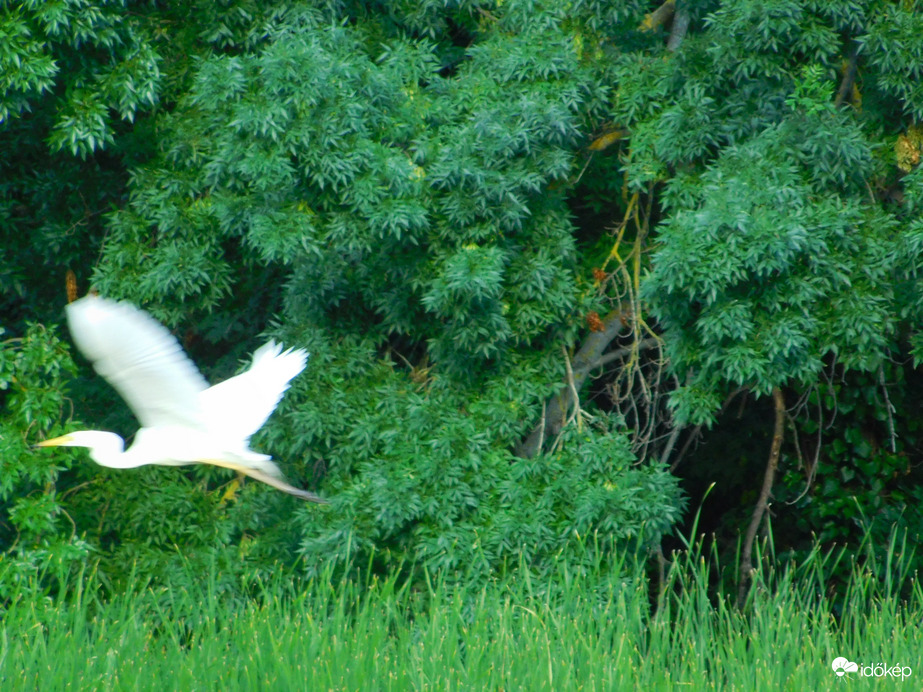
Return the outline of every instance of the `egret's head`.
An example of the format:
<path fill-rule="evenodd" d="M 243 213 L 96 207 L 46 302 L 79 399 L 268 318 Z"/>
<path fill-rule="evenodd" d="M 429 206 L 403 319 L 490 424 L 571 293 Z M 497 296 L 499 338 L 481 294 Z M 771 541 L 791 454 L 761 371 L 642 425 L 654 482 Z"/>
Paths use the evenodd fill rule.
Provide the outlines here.
<path fill-rule="evenodd" d="M 55 438 L 38 443 L 34 446 L 39 447 L 69 446 L 74 445 L 72 436 L 66 435 L 56 438 Z"/>
<path fill-rule="evenodd" d="M 38 443 L 34 446 L 41 447 L 74 446 L 93 447 L 104 439 L 97 436 L 101 435 L 106 435 L 106 433 L 99 433 L 91 431 L 78 431 L 66 435 L 51 439 Z"/>
<path fill-rule="evenodd" d="M 98 461 L 100 456 L 104 457 L 123 452 L 123 441 L 119 436 L 113 433 L 101 431 L 75 431 L 62 436 L 37 443 L 35 447 L 57 447 L 62 446 L 75 447 L 85 447 L 91 449 L 91 457 Z M 102 461 L 98 463 L 108 464 Z"/>

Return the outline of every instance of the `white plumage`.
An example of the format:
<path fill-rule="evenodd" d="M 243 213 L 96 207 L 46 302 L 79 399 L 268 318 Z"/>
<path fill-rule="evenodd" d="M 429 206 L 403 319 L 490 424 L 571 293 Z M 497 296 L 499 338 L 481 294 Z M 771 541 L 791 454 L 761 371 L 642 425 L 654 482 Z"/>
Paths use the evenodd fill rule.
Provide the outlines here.
<path fill-rule="evenodd" d="M 131 447 L 125 451 L 123 439 L 112 432 L 78 431 L 41 443 L 37 446 L 88 446 L 91 458 L 101 465 L 116 468 L 131 468 L 149 464 L 176 465 L 203 463 L 231 468 L 305 500 L 324 503 L 321 497 L 288 484 L 270 456 L 249 450 L 249 438 L 261 427 L 277 405 L 292 379 L 304 369 L 308 354 L 300 349 L 282 350 L 281 346 L 271 341 L 254 352 L 250 369 L 211 388 L 170 332 L 148 314 L 127 303 L 89 296 L 67 305 L 67 319 L 74 342 L 95 368 L 123 397 L 142 424 Z"/>

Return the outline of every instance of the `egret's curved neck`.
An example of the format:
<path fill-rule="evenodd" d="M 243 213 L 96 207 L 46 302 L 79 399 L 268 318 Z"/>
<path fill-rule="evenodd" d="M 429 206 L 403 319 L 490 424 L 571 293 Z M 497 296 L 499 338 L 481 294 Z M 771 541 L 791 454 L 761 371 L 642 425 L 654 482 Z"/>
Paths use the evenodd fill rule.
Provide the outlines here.
<path fill-rule="evenodd" d="M 122 438 L 114 433 L 99 431 L 81 431 L 78 442 L 79 446 L 85 446 L 89 448 L 89 455 L 95 462 L 103 466 L 115 468 L 129 468 L 138 465 L 132 462 L 131 455 L 124 452 L 124 442 Z"/>

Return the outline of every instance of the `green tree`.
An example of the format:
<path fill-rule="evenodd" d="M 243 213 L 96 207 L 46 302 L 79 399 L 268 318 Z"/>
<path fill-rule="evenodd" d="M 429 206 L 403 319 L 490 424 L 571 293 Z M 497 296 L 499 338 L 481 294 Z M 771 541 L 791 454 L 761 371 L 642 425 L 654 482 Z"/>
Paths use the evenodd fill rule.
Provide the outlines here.
<path fill-rule="evenodd" d="M 55 320 L 66 267 L 107 294 L 141 303 L 171 327 L 212 377 L 230 376 L 265 334 L 311 349 L 312 359 L 257 442 L 284 462 L 287 473 L 335 498 L 330 511 L 291 506 L 291 499 L 249 487 L 235 494 L 222 470 L 147 469 L 128 475 L 88 468 L 93 481 L 68 493 L 66 509 L 113 579 L 137 564 L 167 579 L 177 559 L 222 564 L 229 588 L 243 571 L 265 569 L 297 550 L 309 568 L 350 548 L 376 552 L 382 564 L 474 565 L 483 573 L 523 558 L 539 571 L 589 533 L 651 545 L 677 522 L 683 502 L 668 468 L 736 391 L 774 396 L 775 434 L 763 483 L 749 481 L 752 540 L 771 495 L 843 508 L 849 493 L 878 500 L 873 513 L 919 531 L 923 525 L 907 486 L 880 478 L 919 456 L 915 431 L 891 405 L 919 408 L 909 367 L 891 364 L 923 353 L 921 176 L 920 5 L 908 0 L 715 0 L 706 3 L 581 1 L 261 3 L 231 0 L 220 3 L 25 3 L 3 5 L 4 64 L 17 66 L 0 92 L 0 140 L 14 155 L 0 162 L 4 325 L 23 334 L 27 319 Z M 130 433 L 131 421 L 95 378 L 81 377 L 70 384 L 82 417 Z M 813 469 L 865 469 L 867 484 L 837 492 L 803 469 L 806 439 L 817 439 Z M 699 472 L 717 480 L 732 462 L 716 454 L 701 460 Z M 830 519 L 826 509 L 791 527 L 792 542 Z M 850 402 L 848 415 L 829 423 L 839 402 Z"/>
<path fill-rule="evenodd" d="M 61 494 L 68 484 L 65 476 L 70 466 L 50 457 L 36 458 L 30 447 L 32 434 L 61 434 L 62 419 L 66 408 L 65 385 L 76 369 L 65 347 L 56 335 L 33 323 L 23 337 L 6 339 L 0 346 L 0 399 L 3 405 L 0 417 L 0 505 L 4 518 L 0 536 L 4 549 L 0 562 L 0 598 L 4 601 L 14 593 L 21 594 L 44 587 L 40 575 L 56 577 L 59 584 L 87 558 L 90 547 L 77 532 L 77 528 L 65 508 L 67 504 Z"/>
<path fill-rule="evenodd" d="M 377 551 L 384 562 L 411 560 L 432 567 L 477 564 L 485 573 L 523 557 L 538 570 L 582 538 L 598 533 L 622 542 L 651 544 L 678 519 L 681 504 L 676 484 L 659 464 L 638 464 L 616 419 L 601 411 L 581 411 L 569 428 L 548 436 L 543 453 L 523 462 L 511 454 L 565 374 L 563 355 L 583 329 L 582 312 L 597 299 L 580 280 L 580 261 L 567 194 L 584 123 L 605 108 L 606 90 L 592 56 L 581 49 L 582 31 L 556 3 L 499 6 L 395 6 L 389 15 L 359 5 L 317 9 L 306 3 L 250 15 L 230 33 L 244 38 L 209 47 L 188 40 L 188 53 L 203 56 L 193 68 L 162 47 L 161 84 L 171 101 L 121 139 L 99 140 L 112 149 L 145 133 L 157 143 L 131 164 L 128 200 L 109 216 L 92 282 L 104 293 L 134 300 L 183 333 L 185 343 L 199 356 L 229 351 L 213 371 L 229 375 L 263 331 L 310 348 L 313 360 L 258 443 L 286 462 L 289 475 L 310 482 L 317 480 L 336 503 L 329 513 L 298 508 L 292 523 L 287 499 L 246 489 L 232 500 L 219 492 L 203 498 L 201 486 L 227 482 L 220 471 L 201 469 L 179 479 L 175 470 L 145 469 L 132 477 L 106 472 L 70 500 L 88 538 L 106 552 L 102 570 L 113 579 L 138 564 L 154 575 L 168 575 L 180 543 L 198 560 L 245 561 L 240 569 L 264 569 L 299 543 L 308 565 L 346 556 L 346 545 Z M 140 30 L 158 47 L 158 30 L 180 9 L 141 14 Z M 104 419 L 99 398 L 85 396 L 84 415 Z M 227 35 L 205 14 L 197 36 Z"/>
<path fill-rule="evenodd" d="M 923 27 L 917 3 L 863 2 L 781 2 L 724 2 L 707 17 L 701 33 L 689 36 L 669 66 L 655 66 L 658 77 L 646 108 L 642 86 L 626 96 L 615 117 L 634 132 L 626 172 L 628 184 L 640 187 L 662 183 L 663 214 L 644 294 L 660 325 L 671 367 L 683 383 L 670 400 L 678 423 L 709 424 L 735 386 L 759 394 L 775 393 L 778 442 L 784 432 L 785 402 L 808 396 L 833 373 L 880 372 L 890 358 L 913 347 L 919 327 L 918 256 L 919 210 L 914 206 L 919 180 L 912 161 L 895 166 L 895 144 L 905 143 L 919 114 L 917 44 L 900 38 Z M 744 551 L 744 569 L 749 568 L 749 548 L 773 486 L 780 446 L 774 445 Z M 891 454 L 899 452 L 883 373 L 880 406 L 871 425 L 890 424 Z M 913 512 L 907 517 L 914 531 L 921 530 L 920 517 Z M 803 424 L 818 431 L 808 412 L 801 408 Z"/>

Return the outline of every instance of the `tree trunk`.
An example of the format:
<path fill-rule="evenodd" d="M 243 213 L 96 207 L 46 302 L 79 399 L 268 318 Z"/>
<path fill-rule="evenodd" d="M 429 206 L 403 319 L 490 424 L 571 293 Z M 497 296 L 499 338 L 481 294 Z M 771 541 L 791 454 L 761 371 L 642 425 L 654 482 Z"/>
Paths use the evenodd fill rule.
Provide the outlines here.
<path fill-rule="evenodd" d="M 774 432 L 760 496 L 754 509 L 745 538 L 740 571 L 738 597 L 738 606 L 742 607 L 749 589 L 750 583 L 754 569 L 752 563 L 752 551 L 759 526 L 767 509 L 777 467 L 784 435 L 785 405 L 783 394 L 777 386 L 772 393 L 775 406 L 775 419 Z"/>
<path fill-rule="evenodd" d="M 574 390 L 578 392 L 592 370 L 599 365 L 603 353 L 612 341 L 622 334 L 628 327 L 623 323 L 624 309 L 612 311 L 602 319 L 602 329 L 590 333 L 574 357 L 572 363 Z M 563 382 L 560 391 L 549 400 L 545 407 L 543 415 L 530 434 L 515 450 L 516 455 L 522 458 L 530 458 L 539 453 L 545 440 L 554 439 L 559 433 L 567 419 L 567 414 L 574 402 L 574 395 L 569 383 Z"/>

